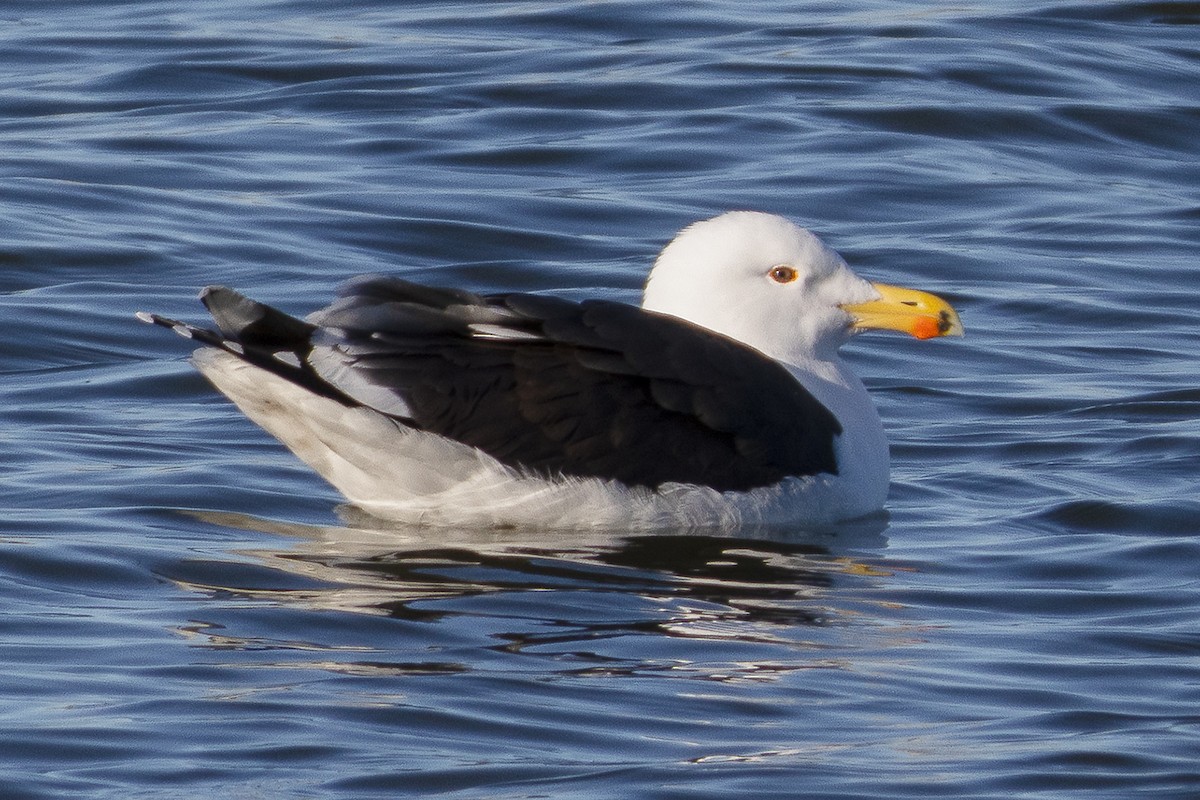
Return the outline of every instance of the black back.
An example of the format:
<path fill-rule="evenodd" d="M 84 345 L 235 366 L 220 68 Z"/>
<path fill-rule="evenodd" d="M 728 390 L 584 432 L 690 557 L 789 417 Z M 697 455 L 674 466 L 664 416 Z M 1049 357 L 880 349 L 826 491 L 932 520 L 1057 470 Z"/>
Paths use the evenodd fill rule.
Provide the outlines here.
<path fill-rule="evenodd" d="M 574 302 L 524 293 L 481 297 L 463 291 L 427 287 L 394 278 L 366 277 L 346 285 L 335 303 L 305 323 L 223 288 L 209 288 L 203 297 L 222 331 L 212 336 L 238 343 L 233 351 L 320 394 L 376 409 L 409 425 L 475 446 L 506 464 L 536 475 L 609 478 L 631 486 L 657 487 L 668 482 L 700 484 L 719 490 L 745 490 L 775 483 L 785 477 L 838 472 L 833 443 L 842 430 L 837 420 L 780 365 L 752 348 L 679 319 L 608 301 Z"/>

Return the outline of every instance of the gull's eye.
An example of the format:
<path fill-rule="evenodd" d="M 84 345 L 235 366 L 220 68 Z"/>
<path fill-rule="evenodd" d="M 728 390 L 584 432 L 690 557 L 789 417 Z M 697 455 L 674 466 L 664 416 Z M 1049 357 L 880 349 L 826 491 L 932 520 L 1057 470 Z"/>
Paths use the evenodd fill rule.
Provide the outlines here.
<path fill-rule="evenodd" d="M 776 283 L 783 284 L 793 282 L 797 277 L 797 273 L 795 269 L 786 265 L 779 265 L 771 268 L 767 275 Z"/>

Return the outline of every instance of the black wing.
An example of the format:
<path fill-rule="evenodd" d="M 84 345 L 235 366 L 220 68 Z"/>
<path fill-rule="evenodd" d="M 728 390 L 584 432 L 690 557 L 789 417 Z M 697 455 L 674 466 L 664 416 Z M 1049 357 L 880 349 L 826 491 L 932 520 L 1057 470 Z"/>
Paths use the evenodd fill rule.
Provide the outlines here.
<path fill-rule="evenodd" d="M 574 302 L 524 293 L 484 297 L 457 290 L 427 287 L 394 278 L 366 277 L 346 285 L 335 303 L 305 323 L 223 288 L 209 288 L 202 296 L 221 330 L 208 340 L 193 328 L 190 335 L 234 352 L 323 395 L 373 408 L 409 424 L 475 446 L 508 465 L 539 475 L 610 478 L 632 486 L 656 487 L 668 482 L 702 484 L 721 490 L 744 490 L 775 483 L 785 477 L 838 472 L 833 443 L 842 430 L 837 420 L 780 365 L 747 346 L 678 319 L 609 301 Z M 157 317 L 159 324 L 179 325 Z"/>

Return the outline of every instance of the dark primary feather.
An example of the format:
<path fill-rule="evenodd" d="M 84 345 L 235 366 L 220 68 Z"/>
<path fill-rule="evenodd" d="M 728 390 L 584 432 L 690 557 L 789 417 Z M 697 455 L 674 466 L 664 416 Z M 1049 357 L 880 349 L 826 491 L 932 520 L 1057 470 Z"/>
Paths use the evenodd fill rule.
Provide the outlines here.
<path fill-rule="evenodd" d="M 475 446 L 504 463 L 538 475 L 612 478 L 632 486 L 657 487 L 666 482 L 695 483 L 721 490 L 743 490 L 775 483 L 785 477 L 837 472 L 833 444 L 841 429 L 836 419 L 779 365 L 751 348 L 675 318 L 608 301 L 575 302 L 523 293 L 483 297 L 459 290 L 427 287 L 394 278 L 366 277 L 346 285 L 333 305 L 304 322 L 224 288 L 207 289 L 203 297 L 225 337 L 238 343 L 248 359 L 323 395 L 376 408 L 413 426 Z"/>

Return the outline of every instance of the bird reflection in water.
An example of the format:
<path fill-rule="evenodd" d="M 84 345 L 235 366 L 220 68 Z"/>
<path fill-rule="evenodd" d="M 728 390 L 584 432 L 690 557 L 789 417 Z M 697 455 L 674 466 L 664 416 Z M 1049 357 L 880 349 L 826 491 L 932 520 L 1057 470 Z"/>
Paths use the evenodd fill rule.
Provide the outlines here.
<path fill-rule="evenodd" d="M 741 537 L 690 532 L 637 533 L 438 529 L 389 526 L 344 509 L 345 526 L 314 526 L 273 521 L 237 514 L 203 512 L 195 516 L 212 525 L 286 536 L 291 547 L 238 552 L 255 560 L 253 567 L 195 561 L 180 564 L 171 579 L 188 589 L 226 597 L 250 598 L 304 610 L 387 616 L 405 625 L 470 626 L 477 644 L 496 653 L 550 656 L 562 660 L 561 670 L 578 673 L 645 673 L 660 670 L 700 670 L 709 678 L 761 679 L 781 670 L 838 665 L 837 644 L 846 626 L 862 620 L 872 585 L 888 575 L 863 554 L 883 547 L 886 520 L 882 515 L 832 530 L 809 532 L 751 531 Z M 427 660 L 429 641 L 389 642 L 387 661 L 362 660 L 363 650 L 377 651 L 377 634 L 370 635 L 362 648 L 343 646 L 317 666 L 345 672 L 440 673 L 470 670 L 465 661 Z M 788 648 L 786 660 L 754 658 L 701 668 L 690 659 L 651 657 L 638 650 L 650 636 L 672 640 Z M 236 621 L 189 628 L 211 646 L 237 647 Z M 270 648 L 269 637 L 258 636 L 246 647 Z M 397 646 L 420 659 L 393 659 Z M 296 650 L 296 642 L 278 644 Z"/>

